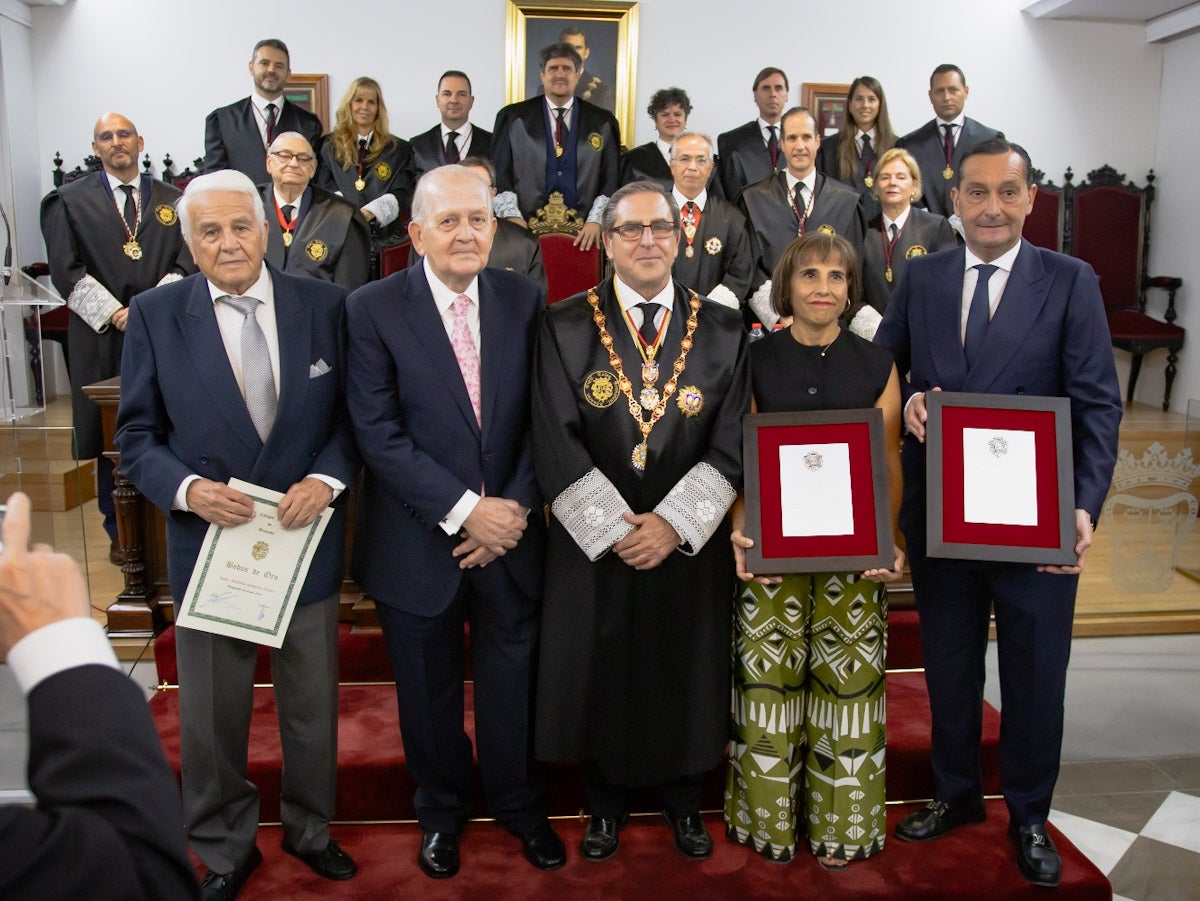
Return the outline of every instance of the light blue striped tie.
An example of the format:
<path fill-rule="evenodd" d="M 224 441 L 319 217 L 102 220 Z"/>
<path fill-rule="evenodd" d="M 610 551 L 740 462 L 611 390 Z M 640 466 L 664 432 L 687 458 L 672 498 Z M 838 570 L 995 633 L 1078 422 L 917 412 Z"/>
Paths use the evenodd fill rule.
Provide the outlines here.
<path fill-rule="evenodd" d="M 278 402 L 269 350 L 265 335 L 256 318 L 256 310 L 260 300 L 254 297 L 226 295 L 219 300 L 235 309 L 244 316 L 240 339 L 241 358 L 244 398 L 252 421 L 261 439 L 265 442 L 275 420 Z"/>

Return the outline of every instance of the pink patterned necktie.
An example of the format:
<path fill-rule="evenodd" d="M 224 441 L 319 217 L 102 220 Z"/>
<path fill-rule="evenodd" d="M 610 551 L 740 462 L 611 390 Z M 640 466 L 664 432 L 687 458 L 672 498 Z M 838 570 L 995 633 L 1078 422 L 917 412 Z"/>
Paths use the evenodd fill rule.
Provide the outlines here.
<path fill-rule="evenodd" d="M 481 426 L 481 386 L 479 357 L 468 325 L 467 316 L 472 300 L 465 295 L 459 294 L 454 303 L 454 320 L 452 329 L 451 342 L 477 422 Z"/>

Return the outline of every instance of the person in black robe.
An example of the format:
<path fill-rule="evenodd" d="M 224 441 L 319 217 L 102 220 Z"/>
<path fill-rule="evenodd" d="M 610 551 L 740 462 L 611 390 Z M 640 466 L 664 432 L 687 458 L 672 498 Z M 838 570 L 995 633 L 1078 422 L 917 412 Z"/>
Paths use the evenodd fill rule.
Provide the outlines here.
<path fill-rule="evenodd" d="M 123 560 L 117 542 L 111 461 L 102 456 L 103 440 L 99 408 L 83 392 L 83 386 L 119 375 L 128 302 L 135 294 L 196 270 L 184 244 L 174 206 L 181 191 L 138 170 L 138 159 L 145 145 L 132 122 L 122 115 L 110 112 L 96 122 L 91 150 L 101 160 L 104 170 L 70 181 L 45 197 L 41 206 L 41 225 L 53 284 L 72 312 L 68 324 L 73 422 L 76 432 L 77 460 L 97 458 L 97 500 L 110 541 L 110 559 L 119 565 Z"/>
<path fill-rule="evenodd" d="M 316 169 L 315 156 L 309 143 L 298 133 L 283 133 L 272 144 L 266 164 L 273 182 L 260 188 L 268 223 L 267 261 L 288 273 L 308 276 L 335 283 L 351 291 L 366 283 L 369 276 L 370 237 L 368 222 L 352 203 L 310 183 Z"/>
<path fill-rule="evenodd" d="M 692 859 L 709 856 L 712 845 L 698 812 L 703 774 L 720 762 L 727 737 L 733 566 L 726 515 L 741 482 L 741 417 L 748 411 L 750 390 L 747 343 L 738 312 L 702 299 L 670 279 L 680 237 L 680 214 L 671 196 L 652 183 L 636 182 L 617 191 L 604 215 L 602 235 L 616 275 L 588 292 L 551 305 L 541 327 L 533 377 L 533 454 L 539 484 L 551 505 L 535 729 L 535 750 L 540 760 L 580 760 L 591 816 L 580 847 L 584 857 L 601 861 L 616 853 L 630 787 L 657 785 L 678 850 Z"/>

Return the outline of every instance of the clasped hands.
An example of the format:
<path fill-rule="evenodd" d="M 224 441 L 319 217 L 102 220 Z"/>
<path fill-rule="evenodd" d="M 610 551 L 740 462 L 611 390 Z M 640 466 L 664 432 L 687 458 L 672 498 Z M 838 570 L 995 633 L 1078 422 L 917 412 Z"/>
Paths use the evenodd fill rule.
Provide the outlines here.
<path fill-rule="evenodd" d="M 528 508 L 513 500 L 497 497 L 480 497 L 471 513 L 464 521 L 460 535 L 464 540 L 451 552 L 459 561 L 460 570 L 484 566 L 516 547 L 526 528 Z"/>
<path fill-rule="evenodd" d="M 225 527 L 231 527 L 248 523 L 254 517 L 254 504 L 248 496 L 224 483 L 202 478 L 189 483 L 186 494 L 186 500 L 189 510 L 208 522 Z M 333 490 L 327 483 L 310 476 L 291 486 L 278 505 L 277 514 L 281 526 L 286 529 L 302 528 L 311 525 L 333 499 Z"/>

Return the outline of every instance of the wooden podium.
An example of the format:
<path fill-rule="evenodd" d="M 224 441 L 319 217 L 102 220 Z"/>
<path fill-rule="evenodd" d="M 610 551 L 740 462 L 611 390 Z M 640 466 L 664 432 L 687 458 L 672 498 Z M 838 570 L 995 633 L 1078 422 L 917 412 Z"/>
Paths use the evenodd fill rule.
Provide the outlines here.
<path fill-rule="evenodd" d="M 123 589 L 106 609 L 109 638 L 151 638 L 173 621 L 173 601 L 167 581 L 167 565 L 164 516 L 123 474 L 114 441 L 120 393 L 120 377 L 116 377 L 83 387 L 84 392 L 100 407 L 105 454 L 114 464 L 114 498 L 124 581 Z M 364 598 L 354 582 L 348 576 L 343 586 L 339 619 L 358 628 L 379 628 L 373 602 Z M 353 538 L 358 485 L 354 485 L 348 502 L 345 559 L 348 569 Z"/>

